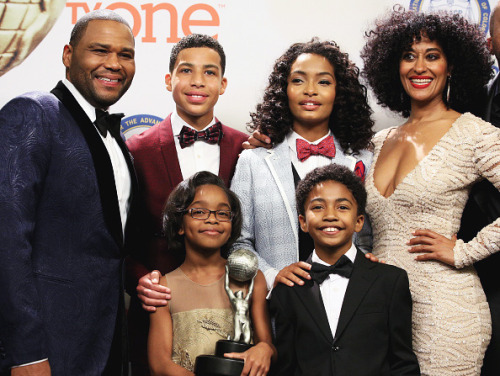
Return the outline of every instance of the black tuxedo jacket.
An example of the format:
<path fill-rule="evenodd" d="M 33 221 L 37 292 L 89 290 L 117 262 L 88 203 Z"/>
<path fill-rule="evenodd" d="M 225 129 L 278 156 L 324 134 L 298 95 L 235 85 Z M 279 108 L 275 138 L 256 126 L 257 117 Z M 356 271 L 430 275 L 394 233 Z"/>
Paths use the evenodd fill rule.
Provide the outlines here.
<path fill-rule="evenodd" d="M 359 250 L 354 263 L 354 268 L 346 291 L 335 336 L 332 336 L 318 283 L 306 280 L 303 286 L 296 285 L 292 287 L 280 284 L 273 290 L 271 300 L 271 314 L 275 321 L 276 338 L 275 342 L 278 352 L 278 359 L 275 369 L 278 375 L 342 376 L 409 375 L 420 375 L 417 359 L 412 350 L 411 325 L 412 306 L 408 278 L 406 272 L 393 266 L 369 262 Z"/>
<path fill-rule="evenodd" d="M 53 376 L 118 375 L 127 373 L 125 351 L 121 330 L 124 326 L 123 285 L 122 273 L 123 269 L 124 245 L 122 227 L 112 165 L 106 149 L 93 124 L 66 87 L 60 82 L 51 93 L 29 93 L 15 98 L 0 111 L 0 154 L 4 160 L 0 168 L 0 221 L 4 227 L 0 233 L 0 368 L 7 370 L 12 366 L 48 358 Z M 132 180 L 132 198 L 137 187 L 131 159 L 123 141 L 117 140 L 125 156 Z"/>

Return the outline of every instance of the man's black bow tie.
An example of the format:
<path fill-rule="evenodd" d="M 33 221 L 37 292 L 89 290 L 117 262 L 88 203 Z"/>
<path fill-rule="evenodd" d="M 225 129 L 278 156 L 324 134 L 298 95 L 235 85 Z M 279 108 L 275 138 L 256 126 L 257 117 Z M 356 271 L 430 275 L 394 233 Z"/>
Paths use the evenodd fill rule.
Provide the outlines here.
<path fill-rule="evenodd" d="M 109 131 L 113 137 L 120 137 L 120 132 L 121 120 L 125 114 L 122 113 L 110 114 L 106 111 L 101 110 L 96 108 L 96 117 L 95 124 L 98 130 L 103 137 L 107 137 L 107 132 Z"/>
<path fill-rule="evenodd" d="M 337 274 L 346 278 L 350 278 L 353 268 L 353 264 L 350 259 L 346 255 L 342 255 L 340 259 L 333 265 L 329 266 L 313 262 L 310 272 L 312 279 L 319 284 L 323 283 L 326 278 L 331 274 Z"/>

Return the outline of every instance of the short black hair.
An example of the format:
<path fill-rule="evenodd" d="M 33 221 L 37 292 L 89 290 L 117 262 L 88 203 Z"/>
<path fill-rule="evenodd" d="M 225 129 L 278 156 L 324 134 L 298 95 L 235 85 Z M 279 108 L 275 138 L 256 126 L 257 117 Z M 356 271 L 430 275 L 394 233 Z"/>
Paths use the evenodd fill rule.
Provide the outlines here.
<path fill-rule="evenodd" d="M 326 166 L 316 168 L 307 174 L 304 179 L 299 182 L 296 191 L 296 196 L 297 210 L 300 215 L 305 215 L 305 204 L 310 193 L 316 185 L 326 181 L 334 181 L 344 185 L 350 191 L 357 203 L 357 214 L 361 215 L 365 213 L 365 209 L 367 197 L 366 191 L 361 179 L 345 166 L 334 164 L 330 164 Z"/>
<path fill-rule="evenodd" d="M 179 234 L 183 221 L 183 217 L 187 209 L 194 199 L 197 188 L 203 185 L 214 185 L 221 188 L 227 196 L 233 214 L 231 234 L 229 240 L 221 249 L 222 256 L 227 258 L 230 247 L 239 237 L 241 233 L 242 220 L 241 205 L 239 200 L 235 193 L 229 190 L 221 178 L 208 171 L 202 171 L 196 173 L 189 178 L 178 184 L 169 196 L 163 214 L 163 226 L 164 232 L 167 238 L 169 248 L 176 252 L 185 252 L 184 243 L 184 236 Z"/>
<path fill-rule="evenodd" d="M 170 56 L 169 69 L 170 72 L 173 72 L 179 54 L 182 50 L 190 48 L 200 48 L 204 47 L 209 48 L 215 51 L 219 54 L 220 58 L 220 62 L 223 76 L 225 72 L 226 62 L 226 57 L 223 48 L 219 42 L 214 38 L 210 36 L 202 34 L 191 34 L 184 37 L 172 48 Z"/>
<path fill-rule="evenodd" d="M 282 142 L 293 127 L 293 116 L 290 110 L 287 92 L 288 80 L 292 66 L 299 56 L 303 54 L 314 54 L 326 58 L 333 68 L 336 84 L 336 92 L 333 108 L 329 120 L 329 127 L 344 151 L 350 150 L 355 153 L 371 147 L 371 139 L 374 134 L 372 128 L 374 123 L 370 116 L 372 112 L 367 101 L 367 89 L 359 81 L 359 70 L 349 58 L 348 54 L 341 51 L 338 45 L 333 41 L 321 41 L 316 37 L 305 43 L 296 43 L 290 46 L 284 54 L 276 60 L 273 70 L 269 76 L 268 85 L 264 93 L 263 101 L 257 105 L 256 111 L 250 114 L 251 122 L 247 125 L 250 131 L 259 130 L 270 137 L 274 144 Z"/>
<path fill-rule="evenodd" d="M 450 88 L 450 99 L 448 104 L 446 90 L 443 91 L 443 102 L 450 108 L 461 113 L 469 111 L 478 114 L 484 105 L 484 87 L 492 76 L 492 59 L 487 47 L 485 36 L 478 26 L 468 21 L 457 13 L 424 13 L 404 10 L 401 6 L 395 6 L 394 10 L 387 16 L 376 21 L 376 25 L 374 29 L 366 33 L 367 42 L 361 53 L 364 64 L 363 76 L 371 87 L 379 104 L 401 114 L 405 117 L 409 116 L 411 108 L 410 98 L 403 88 L 399 74 L 399 66 L 403 53 L 408 50 L 415 41 L 419 42 L 425 36 L 440 45 L 451 69 Z"/>
<path fill-rule="evenodd" d="M 132 37 L 135 40 L 130 26 L 126 20 L 117 13 L 112 11 L 108 9 L 100 9 L 88 13 L 81 17 L 75 24 L 72 30 L 69 43 L 71 46 L 75 47 L 79 42 L 82 38 L 88 26 L 89 22 L 96 20 L 102 20 L 113 21 L 121 23 L 125 25 L 130 29 Z"/>

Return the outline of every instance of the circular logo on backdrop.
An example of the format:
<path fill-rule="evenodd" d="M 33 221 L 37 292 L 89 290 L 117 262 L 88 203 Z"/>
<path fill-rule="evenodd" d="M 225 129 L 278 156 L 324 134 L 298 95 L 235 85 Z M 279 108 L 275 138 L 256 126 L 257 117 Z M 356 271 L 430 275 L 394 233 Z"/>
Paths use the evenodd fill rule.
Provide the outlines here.
<path fill-rule="evenodd" d="M 409 9 L 415 11 L 433 12 L 444 11 L 449 11 L 458 13 L 470 21 L 479 25 L 481 29 L 485 34 L 488 32 L 489 26 L 490 6 L 488 0 L 410 0 Z"/>
<path fill-rule="evenodd" d="M 127 139 L 134 135 L 139 134 L 143 132 L 163 120 L 162 118 L 153 115 L 145 114 L 138 114 L 121 119 L 121 131 L 124 136 Z"/>

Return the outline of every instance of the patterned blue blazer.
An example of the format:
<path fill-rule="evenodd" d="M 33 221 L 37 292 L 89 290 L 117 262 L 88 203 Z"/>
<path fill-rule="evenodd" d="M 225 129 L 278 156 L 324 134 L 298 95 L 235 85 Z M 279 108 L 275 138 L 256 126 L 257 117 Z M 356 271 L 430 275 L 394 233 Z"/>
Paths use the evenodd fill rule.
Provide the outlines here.
<path fill-rule="evenodd" d="M 122 228 L 112 166 L 106 148 L 90 120 L 66 87 L 60 82 L 51 93 L 32 92 L 15 98 L 0 110 L 0 154 L 3 160 L 0 164 L 0 358 L 0 370 L 7 370 L 12 366 L 48 358 L 53 376 L 102 375 L 110 356 L 117 360 L 119 369 L 126 360 L 120 336 L 113 341 L 113 333 L 121 334 L 123 311 L 122 264 L 124 253 Z M 125 156 L 132 179 L 132 196 L 137 187 L 131 159 L 123 141 L 118 142 Z M 112 343 L 119 345 L 112 349 Z"/>

